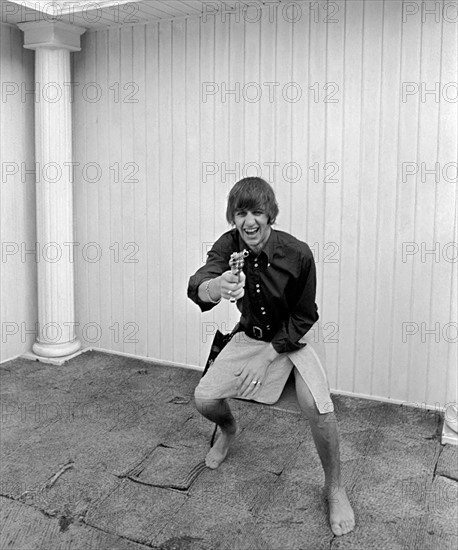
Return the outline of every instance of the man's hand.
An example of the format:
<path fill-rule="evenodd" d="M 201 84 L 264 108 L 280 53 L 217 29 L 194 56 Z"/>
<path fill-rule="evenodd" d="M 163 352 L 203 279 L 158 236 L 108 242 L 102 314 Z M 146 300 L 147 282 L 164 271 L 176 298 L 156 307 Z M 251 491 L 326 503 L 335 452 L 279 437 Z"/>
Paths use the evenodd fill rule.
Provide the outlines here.
<path fill-rule="evenodd" d="M 215 278 L 205 281 L 199 286 L 198 295 L 201 300 L 205 302 L 213 301 L 215 302 L 221 298 L 228 299 L 234 298 L 236 301 L 244 296 L 244 287 L 246 278 L 244 273 L 240 272 L 239 277 L 230 271 L 228 271 Z M 208 282 L 208 289 L 211 299 L 209 300 L 206 288 Z"/>
<path fill-rule="evenodd" d="M 243 297 L 244 293 L 244 289 L 246 276 L 242 271 L 237 275 L 233 274 L 230 270 L 225 272 L 219 277 L 215 281 L 219 283 L 219 289 L 221 297 L 228 300 L 232 298 L 237 300 Z"/>
<path fill-rule="evenodd" d="M 268 369 L 273 360 L 279 355 L 273 347 L 271 343 L 261 352 L 256 354 L 242 367 L 234 374 L 239 377 L 239 390 L 241 397 L 253 399 L 265 380 Z"/>

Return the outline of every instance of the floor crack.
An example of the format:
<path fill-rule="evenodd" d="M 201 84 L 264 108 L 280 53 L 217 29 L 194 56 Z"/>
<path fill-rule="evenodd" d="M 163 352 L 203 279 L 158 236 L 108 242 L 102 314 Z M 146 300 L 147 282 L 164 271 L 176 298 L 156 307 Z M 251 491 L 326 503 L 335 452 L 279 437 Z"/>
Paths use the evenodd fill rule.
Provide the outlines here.
<path fill-rule="evenodd" d="M 437 456 L 435 461 L 434 466 L 432 477 L 432 481 L 434 481 L 435 478 L 439 460 L 444 448 L 443 446 L 439 445 L 439 448 Z"/>
<path fill-rule="evenodd" d="M 53 513 L 47 509 L 44 509 L 36 505 L 26 503 L 22 497 L 22 494 L 20 497 L 16 498 L 12 496 L 5 494 L 0 494 L 0 497 L 5 498 L 11 501 L 15 502 L 19 504 L 35 510 L 43 515 L 49 519 L 52 519 L 60 521 L 60 517 L 62 517 L 62 515 L 58 518 L 56 513 Z"/>
<path fill-rule="evenodd" d="M 113 536 L 117 537 L 120 539 L 126 540 L 134 543 L 142 547 L 150 549 L 159 550 L 160 547 L 150 544 L 146 542 L 141 542 L 131 537 L 126 536 L 118 533 L 114 533 L 96 526 L 89 523 L 85 520 L 83 520 L 82 523 L 89 528 L 94 529 L 100 532 Z"/>
<path fill-rule="evenodd" d="M 455 483 L 458 483 L 458 479 L 452 477 L 446 474 L 440 474 L 436 477 L 442 477 L 451 481 Z"/>
<path fill-rule="evenodd" d="M 194 418 L 194 415 L 189 416 L 185 421 L 184 419 L 183 426 L 188 422 Z"/>

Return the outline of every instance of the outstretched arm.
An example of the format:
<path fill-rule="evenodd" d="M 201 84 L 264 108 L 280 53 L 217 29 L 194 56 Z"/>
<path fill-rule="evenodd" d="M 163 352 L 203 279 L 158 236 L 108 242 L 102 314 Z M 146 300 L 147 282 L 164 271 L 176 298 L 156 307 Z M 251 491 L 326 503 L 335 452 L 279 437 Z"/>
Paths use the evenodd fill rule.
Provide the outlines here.
<path fill-rule="evenodd" d="M 198 269 L 195 274 L 190 277 L 188 287 L 188 297 L 198 305 L 203 312 L 210 310 L 218 303 L 221 298 L 230 299 L 232 295 L 238 299 L 243 296 L 243 289 L 245 278 L 244 274 L 240 272 L 240 281 L 236 275 L 231 274 L 228 262 L 234 247 L 234 243 L 233 236 L 228 232 L 218 239 L 207 254 L 207 259 L 205 265 Z"/>

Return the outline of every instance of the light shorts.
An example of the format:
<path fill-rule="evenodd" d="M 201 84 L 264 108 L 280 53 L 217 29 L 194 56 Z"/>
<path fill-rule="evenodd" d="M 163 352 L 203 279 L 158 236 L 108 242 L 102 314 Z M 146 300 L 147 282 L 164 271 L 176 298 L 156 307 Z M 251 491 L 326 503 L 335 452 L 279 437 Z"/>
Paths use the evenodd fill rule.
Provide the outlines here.
<path fill-rule="evenodd" d="M 283 389 L 293 368 L 297 369 L 307 385 L 315 401 L 319 413 L 331 413 L 334 409 L 330 394 L 326 373 L 324 368 L 325 362 L 324 345 L 316 335 L 321 333 L 312 329 L 299 342 L 308 344 L 303 348 L 296 351 L 282 353 L 269 365 L 266 376 L 255 397 L 247 399 L 267 404 L 274 404 L 280 397 Z M 201 380 L 195 391 L 195 398 L 202 399 L 242 398 L 238 393 L 238 384 L 239 378 L 234 375 L 245 363 L 270 343 L 250 338 L 243 331 L 235 334 L 227 345 L 222 350 Z"/>

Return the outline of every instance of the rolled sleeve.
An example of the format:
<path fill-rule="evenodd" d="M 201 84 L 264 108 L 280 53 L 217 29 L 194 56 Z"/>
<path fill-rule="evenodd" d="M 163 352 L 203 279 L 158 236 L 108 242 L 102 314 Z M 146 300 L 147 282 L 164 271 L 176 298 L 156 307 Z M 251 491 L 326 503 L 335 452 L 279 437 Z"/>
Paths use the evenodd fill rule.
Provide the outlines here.
<path fill-rule="evenodd" d="M 294 351 L 302 348 L 307 344 L 298 342 L 312 327 L 319 318 L 317 308 L 315 301 L 316 293 L 316 270 L 313 255 L 307 246 L 309 253 L 303 256 L 301 264 L 301 275 L 298 281 L 296 292 L 298 299 L 292 309 L 288 318 L 282 321 L 281 326 L 272 340 L 272 344 L 277 353 L 281 353 Z"/>

